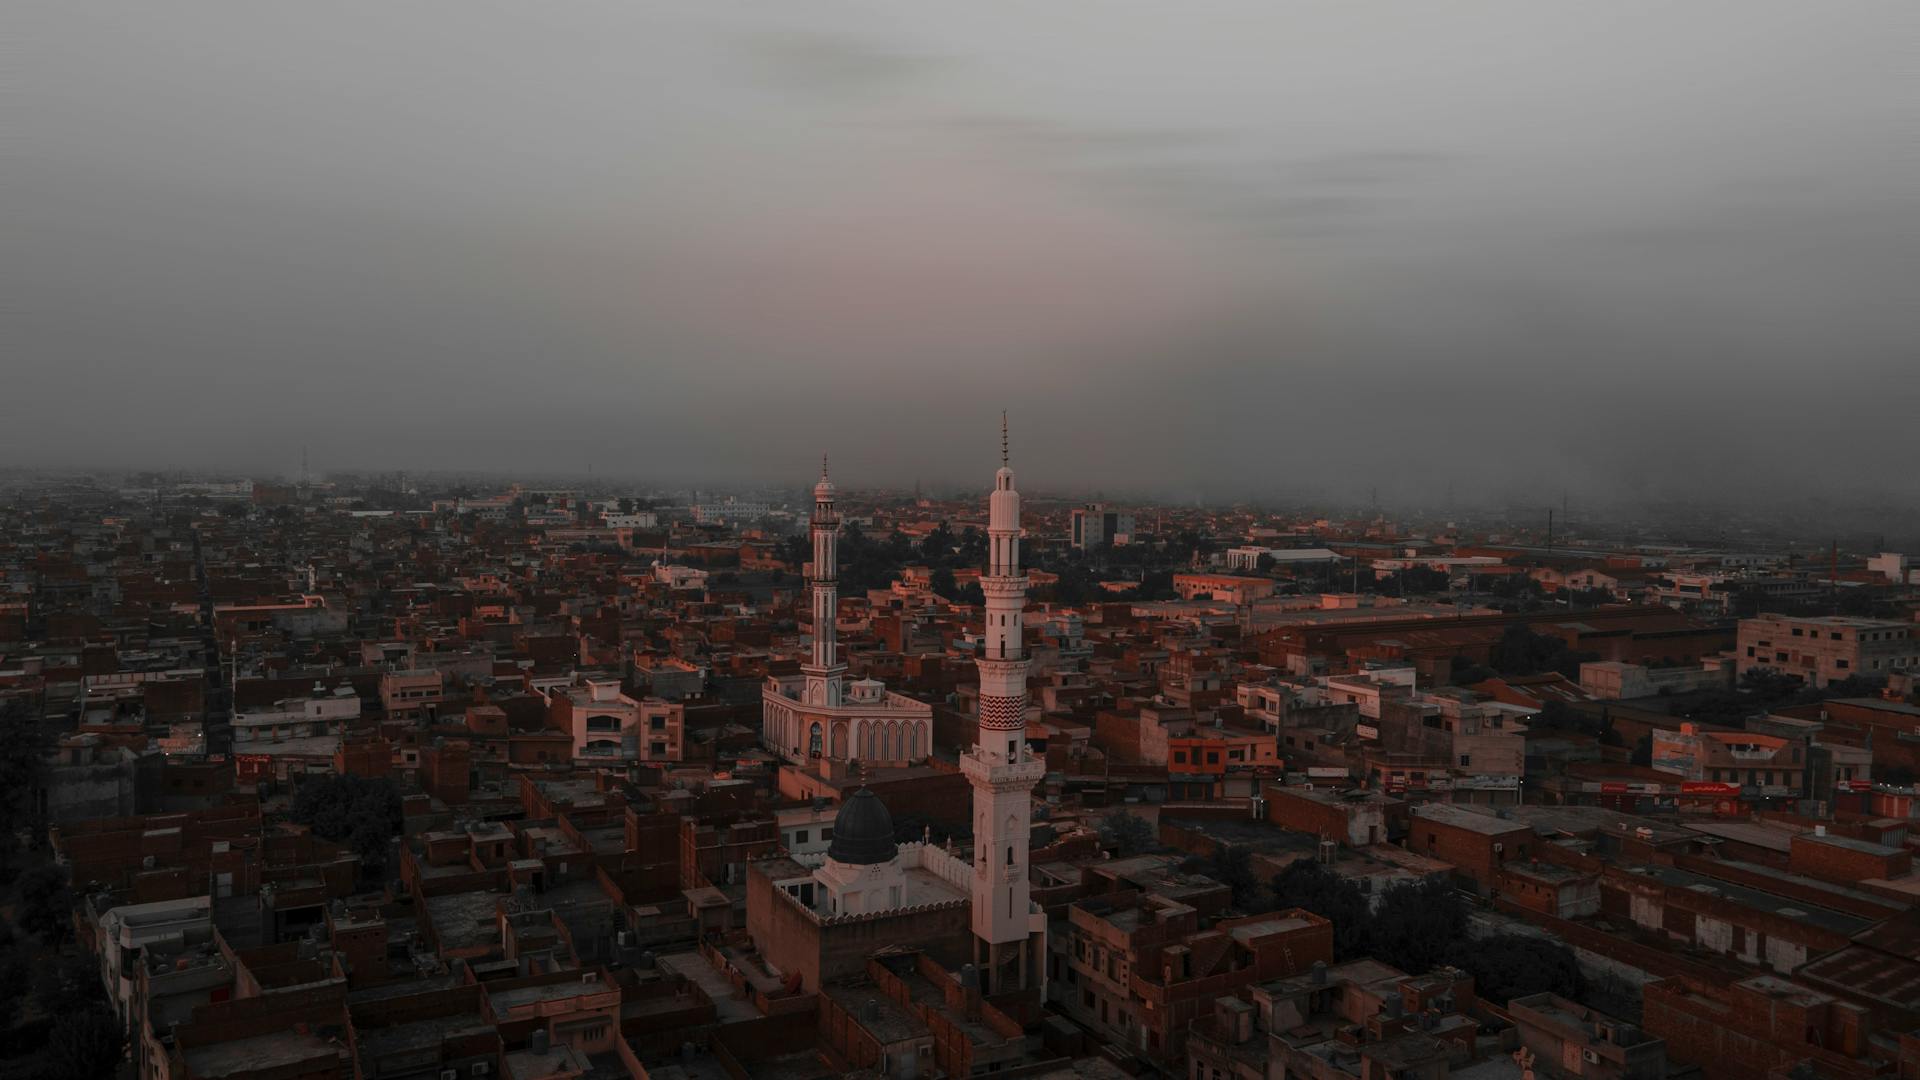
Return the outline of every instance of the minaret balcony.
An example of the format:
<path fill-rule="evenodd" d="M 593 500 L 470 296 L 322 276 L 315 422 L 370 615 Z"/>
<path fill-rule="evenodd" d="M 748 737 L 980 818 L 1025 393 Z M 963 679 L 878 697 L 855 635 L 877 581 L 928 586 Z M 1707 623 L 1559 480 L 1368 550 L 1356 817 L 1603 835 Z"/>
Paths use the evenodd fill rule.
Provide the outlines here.
<path fill-rule="evenodd" d="M 1023 575 L 1015 577 L 998 577 L 984 576 L 979 580 L 983 594 L 989 598 L 1023 598 L 1028 588 L 1028 579 Z"/>

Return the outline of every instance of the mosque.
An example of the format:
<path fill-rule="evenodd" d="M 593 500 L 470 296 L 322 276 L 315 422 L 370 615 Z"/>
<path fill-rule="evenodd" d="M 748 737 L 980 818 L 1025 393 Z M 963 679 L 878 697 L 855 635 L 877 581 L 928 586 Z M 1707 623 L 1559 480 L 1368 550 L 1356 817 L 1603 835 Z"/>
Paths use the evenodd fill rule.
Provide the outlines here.
<path fill-rule="evenodd" d="M 964 966 L 984 993 L 1044 987 L 1046 915 L 1031 900 L 1028 876 L 1032 789 L 1046 771 L 1024 740 L 1028 665 L 1021 632 L 1027 584 L 1020 565 L 1020 499 L 1009 464 L 1004 416 L 1001 462 L 989 501 L 989 564 L 981 582 L 986 601 L 976 742 L 960 759 L 973 792 L 973 848 L 961 853 L 926 842 L 896 843 L 891 815 L 878 797 L 863 787 L 845 800 L 835 819 L 832 842 L 824 856 L 781 855 L 749 865 L 748 929 L 765 960 L 813 990 L 823 981 L 858 972 L 874 952 L 892 946 L 912 946 L 953 967 Z M 814 626 L 812 661 L 792 680 L 770 680 L 764 699 L 766 745 L 796 764 L 824 756 L 884 762 L 924 757 L 931 749 L 930 707 L 875 686 L 843 696 L 833 640 L 834 582 L 835 490 L 823 468 L 812 517 Z"/>
<path fill-rule="evenodd" d="M 837 544 L 839 516 L 835 506 L 836 493 L 823 458 L 810 525 L 813 553 L 810 582 L 813 633 L 811 656 L 798 675 L 771 676 L 763 690 L 763 746 L 793 765 L 859 762 L 877 766 L 902 765 L 927 758 L 932 748 L 932 706 L 890 691 L 875 679 L 846 680 L 846 666 L 839 661 L 837 637 Z"/>

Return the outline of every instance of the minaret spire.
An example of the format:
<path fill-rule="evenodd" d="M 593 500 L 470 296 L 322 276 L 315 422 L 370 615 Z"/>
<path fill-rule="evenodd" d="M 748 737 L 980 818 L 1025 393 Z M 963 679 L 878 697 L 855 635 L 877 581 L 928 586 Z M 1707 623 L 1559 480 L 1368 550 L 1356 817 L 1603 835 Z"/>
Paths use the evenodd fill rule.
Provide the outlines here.
<path fill-rule="evenodd" d="M 1009 466 L 1009 455 L 1008 432 L 1007 414 L 1004 409 L 1002 414 L 1001 437 L 1002 463 L 1003 467 Z"/>

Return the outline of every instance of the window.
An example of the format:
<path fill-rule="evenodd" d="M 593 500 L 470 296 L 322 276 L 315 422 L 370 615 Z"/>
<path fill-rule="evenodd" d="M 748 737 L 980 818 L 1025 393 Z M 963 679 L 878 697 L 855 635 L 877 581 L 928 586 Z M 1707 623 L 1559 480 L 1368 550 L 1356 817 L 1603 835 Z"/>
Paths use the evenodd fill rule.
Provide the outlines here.
<path fill-rule="evenodd" d="M 1187 762 L 1187 755 L 1185 750 L 1175 751 L 1173 756 L 1175 763 L 1184 764 Z"/>
<path fill-rule="evenodd" d="M 1471 762 L 1471 754 L 1462 754 L 1459 758 L 1459 765 L 1463 767 L 1469 766 Z"/>
<path fill-rule="evenodd" d="M 809 830 L 797 830 L 794 834 L 794 838 L 793 842 L 797 845 L 805 844 L 809 842 Z"/>
<path fill-rule="evenodd" d="M 664 730 L 666 726 L 666 720 L 664 716 L 655 714 L 650 719 L 650 727 L 654 730 Z"/>
<path fill-rule="evenodd" d="M 1836 668 L 1843 669 L 1847 669 L 1850 665 L 1848 660 L 1844 659 L 1836 659 L 1835 664 Z"/>

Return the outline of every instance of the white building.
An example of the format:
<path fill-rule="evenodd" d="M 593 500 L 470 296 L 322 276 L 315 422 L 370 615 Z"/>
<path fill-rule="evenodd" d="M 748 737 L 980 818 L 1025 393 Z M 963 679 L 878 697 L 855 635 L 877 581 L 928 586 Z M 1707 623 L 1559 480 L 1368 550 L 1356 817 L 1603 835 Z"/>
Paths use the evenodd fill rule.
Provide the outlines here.
<path fill-rule="evenodd" d="M 1325 548 L 1279 549 L 1257 546 L 1243 546 L 1227 550 L 1225 554 L 1225 567 L 1230 570 L 1256 570 L 1260 565 L 1263 556 L 1279 567 L 1294 567 L 1306 565 L 1322 565 L 1340 562 L 1345 558 L 1338 553 Z"/>
<path fill-rule="evenodd" d="M 889 690 L 879 680 L 865 679 L 848 682 L 837 652 L 837 536 L 840 520 L 835 503 L 838 492 L 828 477 L 824 458 L 821 479 L 814 489 L 815 506 L 809 527 L 814 549 L 810 584 L 812 637 L 809 660 L 797 675 L 769 676 L 763 691 L 763 746 L 795 765 L 828 759 L 838 762 L 857 760 L 871 764 L 903 764 L 928 758 L 932 749 L 932 706 Z"/>
<path fill-rule="evenodd" d="M 658 515 L 653 512 L 634 512 L 630 513 L 606 512 L 601 515 L 604 526 L 609 528 L 622 529 L 652 529 L 658 526 Z"/>
<path fill-rule="evenodd" d="M 1069 541 L 1074 548 L 1088 550 L 1110 545 L 1125 545 L 1131 542 L 1135 531 L 1134 515 L 1108 510 L 1103 504 L 1088 504 L 1072 511 Z"/>
<path fill-rule="evenodd" d="M 1867 560 L 1866 565 L 1868 571 L 1882 576 L 1891 581 L 1904 584 L 1913 581 L 1920 581 L 1920 574 L 1914 574 L 1915 561 L 1912 557 L 1901 553 L 1885 552 Z"/>
<path fill-rule="evenodd" d="M 231 720 L 234 743 L 247 743 L 339 734 L 344 724 L 361 716 L 360 700 L 351 685 L 342 684 L 329 691 L 322 684 L 316 683 L 311 694 L 305 697 L 281 699 L 266 707 L 235 712 Z"/>
<path fill-rule="evenodd" d="M 118 906 L 95 915 L 101 979 L 122 1023 L 137 1031 L 139 1024 L 129 1022 L 139 965 L 134 962 L 138 951 L 164 943 L 178 947 L 193 941 L 211 940 L 211 899 L 205 896 Z"/>

